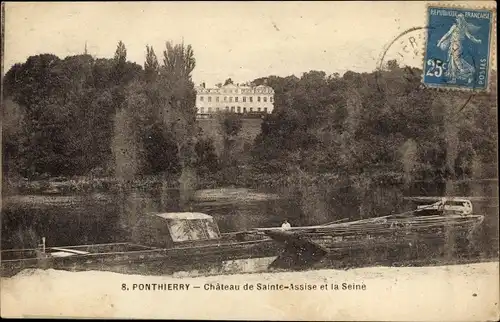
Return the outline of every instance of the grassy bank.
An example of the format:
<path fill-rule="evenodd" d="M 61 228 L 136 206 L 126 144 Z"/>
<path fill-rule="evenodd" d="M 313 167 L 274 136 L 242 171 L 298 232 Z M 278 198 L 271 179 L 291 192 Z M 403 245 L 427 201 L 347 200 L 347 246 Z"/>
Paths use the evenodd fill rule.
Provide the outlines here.
<path fill-rule="evenodd" d="M 83 177 L 63 178 L 61 177 L 36 180 L 9 180 L 4 181 L 4 194 L 10 195 L 15 194 L 73 194 L 99 192 L 110 192 L 116 190 L 125 185 L 130 189 L 139 190 L 151 190 L 160 187 L 166 183 L 167 187 L 177 188 L 178 184 L 176 178 L 172 177 L 166 178 L 162 176 L 145 176 L 129 181 L 123 181 L 116 178 L 108 177 Z"/>
<path fill-rule="evenodd" d="M 3 191 L 4 195 L 28 194 L 72 194 L 116 191 L 124 186 L 128 189 L 140 191 L 149 191 L 164 187 L 175 189 L 179 187 L 179 176 L 174 174 L 170 175 L 153 175 L 136 177 L 135 179 L 126 181 L 113 177 L 77 176 L 79 177 L 50 177 L 33 180 L 29 180 L 21 178 L 4 177 L 3 184 Z M 219 187 L 244 187 L 248 188 L 269 187 L 274 187 L 276 183 L 280 181 L 283 175 L 278 173 L 271 174 L 261 173 L 250 167 L 242 166 L 238 167 L 234 167 L 226 168 L 216 172 L 198 174 L 196 189 L 209 189 Z"/>

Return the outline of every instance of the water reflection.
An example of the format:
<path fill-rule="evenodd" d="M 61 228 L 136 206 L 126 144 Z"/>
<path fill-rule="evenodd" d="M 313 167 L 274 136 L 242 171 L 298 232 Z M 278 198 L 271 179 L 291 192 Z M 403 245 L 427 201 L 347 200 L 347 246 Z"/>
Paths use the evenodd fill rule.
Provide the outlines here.
<path fill-rule="evenodd" d="M 406 192 L 398 186 L 371 185 L 367 187 L 351 187 L 335 188 L 327 186 L 295 190 L 285 187 L 274 194 L 244 189 L 217 189 L 198 191 L 190 203 L 182 205 L 179 190 L 162 187 L 148 191 L 140 191 L 124 188 L 112 193 L 95 193 L 84 195 L 58 196 L 14 196 L 3 199 L 2 222 L 2 249 L 35 247 L 40 241 L 41 237 L 46 237 L 48 246 L 56 246 L 129 241 L 131 230 L 141 215 L 150 212 L 196 211 L 214 216 L 221 232 L 239 231 L 259 227 L 278 227 L 286 217 L 293 226 L 325 223 L 343 218 L 356 219 L 377 216 L 381 216 L 414 208 L 415 204 L 403 202 L 403 194 L 420 195 L 446 195 L 497 196 L 498 188 L 495 182 L 488 184 L 444 184 L 439 187 L 412 186 Z M 498 243 L 498 199 L 493 201 L 473 202 L 475 212 L 486 215 L 484 226 L 480 234 L 480 242 L 488 247 L 488 252 L 495 252 L 494 246 Z"/>
<path fill-rule="evenodd" d="M 35 247 L 42 236 L 47 238 L 47 246 L 127 241 L 133 227 L 141 215 L 152 212 L 198 211 L 212 215 L 218 223 L 221 232 L 245 230 L 256 227 L 267 227 L 280 224 L 283 213 L 294 211 L 287 206 L 286 201 L 270 197 L 265 199 L 263 194 L 254 195 L 251 190 L 245 195 L 240 188 L 230 192 L 239 194 L 239 198 L 227 198 L 223 191 L 219 198 L 212 199 L 198 198 L 186 205 L 182 205 L 180 193 L 177 189 L 165 189 L 162 188 L 150 191 L 138 191 L 123 189 L 113 193 L 101 193 L 78 196 L 14 196 L 5 199 L 2 217 L 2 249 Z"/>

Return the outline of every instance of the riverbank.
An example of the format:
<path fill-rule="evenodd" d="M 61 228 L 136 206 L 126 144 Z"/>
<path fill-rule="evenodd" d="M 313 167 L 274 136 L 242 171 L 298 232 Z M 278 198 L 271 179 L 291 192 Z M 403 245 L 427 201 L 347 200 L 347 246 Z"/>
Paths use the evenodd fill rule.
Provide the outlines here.
<path fill-rule="evenodd" d="M 37 316 L 52 317 L 147 318 L 180 319 L 251 319 L 274 320 L 396 320 L 405 321 L 444 320 L 448 321 L 497 320 L 499 308 L 499 266 L 498 262 L 430 267 L 375 267 L 346 270 L 325 270 L 294 272 L 247 274 L 190 278 L 160 277 L 129 275 L 105 272 L 71 272 L 51 270 L 24 271 L 14 277 L 1 279 L 1 317 Z M 275 290 L 281 286 L 289 286 L 289 289 Z M 247 289 L 252 284 L 253 290 Z"/>
<path fill-rule="evenodd" d="M 58 195 L 56 194 L 95 193 L 116 191 L 124 187 L 130 190 L 141 191 L 149 191 L 162 188 L 175 189 L 179 188 L 179 177 L 175 175 L 145 175 L 129 180 L 123 180 L 113 177 L 94 177 L 90 176 L 60 177 L 50 177 L 33 180 L 29 180 L 24 178 L 4 178 L 3 187 L 3 191 L 4 195 L 28 194 Z M 281 176 L 278 174 L 265 174 L 257 173 L 252 169 L 243 166 L 230 168 L 213 173 L 207 173 L 197 176 L 196 189 L 211 189 L 222 186 L 231 187 L 240 187 L 251 188 L 261 185 L 268 186 L 278 180 Z"/>
<path fill-rule="evenodd" d="M 176 179 L 172 177 L 166 178 L 162 176 L 144 176 L 128 181 L 122 180 L 112 177 L 89 177 L 82 176 L 78 177 L 57 177 L 34 180 L 20 179 L 4 181 L 4 191 L 10 194 L 45 194 L 43 195 L 60 194 L 89 193 L 106 192 L 112 191 L 120 188 L 120 186 L 127 185 L 128 188 L 136 190 L 150 190 L 165 185 L 174 188 L 178 188 L 178 183 Z"/>
<path fill-rule="evenodd" d="M 375 185 L 389 187 L 396 187 L 407 190 L 409 195 L 437 195 L 450 194 L 469 195 L 477 190 L 481 191 L 485 189 L 491 194 L 490 190 L 497 189 L 498 179 L 486 179 L 482 178 L 455 180 L 418 180 L 410 182 L 405 182 L 403 173 L 385 172 L 366 173 L 359 175 L 347 175 L 330 172 L 320 173 L 307 173 L 298 168 L 282 169 L 271 171 L 267 169 L 260 169 L 250 165 L 243 165 L 225 168 L 213 173 L 208 172 L 199 174 L 196 179 L 196 190 L 211 189 L 222 187 L 261 189 L 275 191 L 280 189 L 301 188 L 305 186 L 320 186 L 324 189 L 332 188 L 337 189 L 360 189 L 364 186 Z M 109 176 L 105 177 L 87 176 L 59 177 L 47 177 L 30 180 L 25 178 L 4 176 L 2 184 L 3 195 L 30 194 L 42 194 L 46 195 L 55 194 L 93 193 L 117 191 L 123 188 L 138 191 L 149 191 L 159 189 L 179 189 L 179 174 L 157 174 L 155 175 L 143 175 L 127 180 Z"/>

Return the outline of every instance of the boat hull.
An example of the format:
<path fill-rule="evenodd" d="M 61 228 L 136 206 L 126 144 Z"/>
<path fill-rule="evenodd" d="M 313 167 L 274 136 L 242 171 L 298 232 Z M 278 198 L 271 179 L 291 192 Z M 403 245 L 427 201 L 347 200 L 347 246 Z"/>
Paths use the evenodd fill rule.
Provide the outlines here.
<path fill-rule="evenodd" d="M 429 259 L 443 257 L 461 256 L 469 254 L 473 251 L 472 235 L 483 220 L 483 216 L 470 215 L 472 216 L 426 216 L 422 217 L 373 219 L 327 226 L 305 227 L 299 227 L 289 230 L 269 230 L 265 233 L 282 246 L 282 252 L 273 265 L 277 267 L 289 268 L 332 267 L 372 265 L 376 264 L 393 265 L 399 262 L 407 262 L 418 259 Z"/>
<path fill-rule="evenodd" d="M 126 243 L 92 245 L 88 246 L 78 246 L 59 248 L 55 249 L 73 250 L 78 249 L 92 249 L 96 251 L 66 257 L 36 256 L 29 258 L 1 260 L 1 276 L 7 277 L 12 276 L 25 269 L 53 269 L 73 271 L 87 271 L 91 270 L 104 271 L 109 271 L 128 274 L 155 275 L 168 275 L 180 271 L 189 271 L 193 270 L 204 271 L 212 271 L 223 267 L 225 262 L 246 259 L 271 257 L 276 255 L 278 247 L 271 239 L 262 239 L 264 240 L 233 243 L 215 243 L 207 245 L 187 245 L 166 249 L 158 249 Z M 16 252 L 36 252 L 36 250 L 20 250 Z M 17 251 L 4 251 L 4 253 Z"/>

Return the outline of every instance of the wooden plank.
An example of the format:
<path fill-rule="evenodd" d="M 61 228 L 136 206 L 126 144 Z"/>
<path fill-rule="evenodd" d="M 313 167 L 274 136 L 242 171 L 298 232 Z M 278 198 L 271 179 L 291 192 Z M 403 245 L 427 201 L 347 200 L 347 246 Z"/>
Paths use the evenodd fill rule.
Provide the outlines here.
<path fill-rule="evenodd" d="M 116 243 L 112 243 L 94 244 L 79 245 L 61 246 L 57 246 L 59 247 L 66 248 L 71 247 L 73 250 L 73 248 L 77 248 L 96 247 L 100 247 L 111 246 L 126 245 L 129 243 L 127 242 L 120 242 Z"/>
<path fill-rule="evenodd" d="M 473 215 L 469 216 L 431 216 L 398 218 L 394 216 L 388 216 L 361 220 L 345 223 L 326 226 L 295 227 L 284 230 L 280 228 L 265 228 L 257 229 L 266 233 L 289 234 L 306 236 L 310 238 L 325 238 L 319 236 L 343 236 L 343 238 L 353 237 L 362 238 L 367 234 L 380 236 L 388 234 L 406 235 L 409 234 L 418 234 L 422 235 L 435 234 L 437 229 L 472 229 L 471 224 L 480 223 L 482 216 Z"/>
<path fill-rule="evenodd" d="M 334 221 L 324 224 L 323 225 L 323 226 L 332 225 L 330 224 L 335 224 L 343 222 L 346 222 L 350 220 L 350 218 L 345 218 L 343 219 L 342 219 Z"/>
<path fill-rule="evenodd" d="M 87 254 L 89 254 L 89 252 L 82 251 L 71 249 L 66 248 L 52 247 L 51 250 L 53 250 L 65 252 L 76 254 L 82 255 Z"/>
<path fill-rule="evenodd" d="M 157 247 L 148 246 L 132 243 L 124 243 L 124 245 L 134 247 L 141 248 L 145 250 L 151 250 L 160 249 Z"/>
<path fill-rule="evenodd" d="M 403 200 L 425 201 L 439 201 L 443 199 L 444 198 L 451 200 L 456 199 L 466 199 L 472 201 L 481 201 L 494 200 L 498 200 L 498 197 L 480 196 L 472 196 L 468 197 L 456 196 L 409 196 L 407 197 L 403 197 Z"/>

